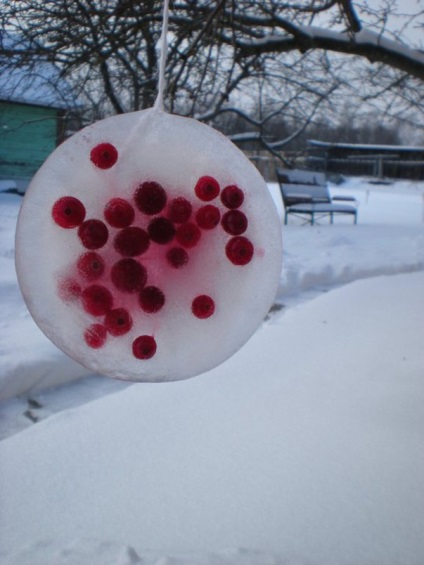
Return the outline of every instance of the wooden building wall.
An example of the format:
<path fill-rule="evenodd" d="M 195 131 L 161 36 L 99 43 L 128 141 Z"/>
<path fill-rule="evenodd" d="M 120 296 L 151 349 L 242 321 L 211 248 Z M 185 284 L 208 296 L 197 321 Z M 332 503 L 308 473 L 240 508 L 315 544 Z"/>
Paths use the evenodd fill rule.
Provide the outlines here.
<path fill-rule="evenodd" d="M 59 110 L 52 108 L 0 101 L 0 178 L 17 179 L 26 179 L 30 180 L 47 157 L 56 148 L 58 135 L 57 129 Z"/>

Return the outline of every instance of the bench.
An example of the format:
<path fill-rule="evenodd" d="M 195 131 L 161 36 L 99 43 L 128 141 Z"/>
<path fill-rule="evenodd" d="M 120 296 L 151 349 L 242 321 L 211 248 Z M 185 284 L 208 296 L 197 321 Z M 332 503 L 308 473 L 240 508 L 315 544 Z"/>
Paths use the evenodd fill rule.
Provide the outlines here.
<path fill-rule="evenodd" d="M 351 215 L 355 224 L 357 223 L 357 207 L 356 198 L 349 196 L 336 196 L 332 198 L 329 192 L 324 173 L 299 170 L 293 170 L 277 168 L 276 172 L 285 210 L 285 216 L 284 223 L 287 224 L 289 215 L 298 216 L 313 226 L 321 217 L 329 217 L 331 225 L 334 221 L 334 216 L 340 214 L 347 215 Z"/>

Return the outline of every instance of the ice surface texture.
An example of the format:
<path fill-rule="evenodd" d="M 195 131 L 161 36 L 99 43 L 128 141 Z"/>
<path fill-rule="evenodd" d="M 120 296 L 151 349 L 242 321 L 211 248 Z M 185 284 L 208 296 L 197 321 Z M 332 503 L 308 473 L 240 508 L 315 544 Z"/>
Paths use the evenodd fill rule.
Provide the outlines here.
<path fill-rule="evenodd" d="M 168 381 L 188 378 L 204 372 L 223 362 L 245 343 L 258 327 L 273 301 L 279 281 L 282 257 L 280 223 L 271 197 L 263 180 L 255 168 L 237 148 L 218 132 L 194 120 L 170 115 L 157 110 L 147 110 L 106 119 L 84 129 L 57 148 L 35 176 L 26 194 L 19 217 L 16 238 L 16 263 L 19 283 L 30 312 L 41 329 L 60 349 L 93 371 L 132 381 Z"/>

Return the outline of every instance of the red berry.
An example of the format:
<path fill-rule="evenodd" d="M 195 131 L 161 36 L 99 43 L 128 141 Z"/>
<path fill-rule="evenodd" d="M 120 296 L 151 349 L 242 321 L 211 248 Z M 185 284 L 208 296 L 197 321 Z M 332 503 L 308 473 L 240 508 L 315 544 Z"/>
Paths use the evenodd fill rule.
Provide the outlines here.
<path fill-rule="evenodd" d="M 248 264 L 251 260 L 253 256 L 254 252 L 254 247 L 250 240 L 243 236 L 238 236 L 230 239 L 227 244 L 225 249 L 227 258 L 235 265 L 242 266 Z"/>
<path fill-rule="evenodd" d="M 191 248 L 195 246 L 199 241 L 201 236 L 201 232 L 197 225 L 191 222 L 179 225 L 176 231 L 176 239 L 180 245 L 187 248 Z"/>
<path fill-rule="evenodd" d="M 101 256 L 95 252 L 87 252 L 79 257 L 77 264 L 78 273 L 79 273 L 81 277 L 88 281 L 93 281 L 99 278 L 103 274 L 105 266 L 104 262 Z"/>
<path fill-rule="evenodd" d="M 169 208 L 168 214 L 171 221 L 175 223 L 183 223 L 188 221 L 192 213 L 192 206 L 190 202 L 186 198 L 182 197 L 177 197 L 171 201 Z"/>
<path fill-rule="evenodd" d="M 79 299 L 81 295 L 82 290 L 80 284 L 75 280 L 70 278 L 66 278 L 59 281 L 58 286 L 58 295 L 63 301 L 68 302 L 73 302 Z"/>
<path fill-rule="evenodd" d="M 112 282 L 117 289 L 123 292 L 130 293 L 136 292 L 142 289 L 146 282 L 147 278 L 147 272 L 144 266 L 139 263 L 134 259 L 122 259 L 114 264 L 111 270 L 111 276 Z"/>
<path fill-rule="evenodd" d="M 112 310 L 111 310 L 106 314 L 104 322 L 107 330 L 111 335 L 115 336 L 119 336 L 123 335 L 128 332 L 131 328 L 133 323 L 131 317 L 126 309 L 122 308 L 117 308 Z"/>
<path fill-rule="evenodd" d="M 77 227 L 84 221 L 86 213 L 85 208 L 81 201 L 76 198 L 68 196 L 64 196 L 55 202 L 52 208 L 52 215 L 53 219 L 60 227 L 68 229 Z"/>
<path fill-rule="evenodd" d="M 80 225 L 78 229 L 78 235 L 84 247 L 91 250 L 99 249 L 105 245 L 108 239 L 108 228 L 102 221 L 94 219 L 90 219 L 92 220 L 87 220 Z"/>
<path fill-rule="evenodd" d="M 112 198 L 107 204 L 104 210 L 104 214 L 105 218 L 109 224 L 113 227 L 118 228 L 125 228 L 131 225 L 134 220 L 135 214 L 133 206 L 127 201 L 121 198 Z"/>
<path fill-rule="evenodd" d="M 240 235 L 246 231 L 248 225 L 248 221 L 246 215 L 242 212 L 238 210 L 230 210 L 223 215 L 222 222 L 222 226 L 225 231 L 231 235 Z"/>
<path fill-rule="evenodd" d="M 84 290 L 82 294 L 83 307 L 86 312 L 94 316 L 100 316 L 105 314 L 112 308 L 113 302 L 113 298 L 111 293 L 106 287 L 99 285 L 91 285 Z"/>
<path fill-rule="evenodd" d="M 244 193 L 240 188 L 235 185 L 231 185 L 224 188 L 221 194 L 221 200 L 224 205 L 225 206 L 230 209 L 239 208 L 244 200 Z"/>
<path fill-rule="evenodd" d="M 159 183 L 153 181 L 142 183 L 135 192 L 134 197 L 135 203 L 138 209 L 145 214 L 150 215 L 154 215 L 160 213 L 164 208 L 166 204 L 167 198 L 166 192 Z"/>
<path fill-rule="evenodd" d="M 148 249 L 150 242 L 147 232 L 141 228 L 132 226 L 134 227 L 123 228 L 115 237 L 114 244 L 115 249 L 122 255 L 128 257 L 134 257 L 142 254 Z"/>
<path fill-rule="evenodd" d="M 174 247 L 169 249 L 166 255 L 167 260 L 170 265 L 174 268 L 178 269 L 184 266 L 188 263 L 189 258 L 187 252 L 182 248 L 178 247 Z"/>
<path fill-rule="evenodd" d="M 200 208 L 196 214 L 196 221 L 199 227 L 203 229 L 213 229 L 219 224 L 221 216 L 219 209 L 215 206 L 211 205 L 205 205 Z"/>
<path fill-rule="evenodd" d="M 208 176 L 205 176 L 200 178 L 196 184 L 195 188 L 195 192 L 198 198 L 203 201 L 210 201 L 217 197 L 220 191 L 219 183 L 212 177 Z"/>
<path fill-rule="evenodd" d="M 152 336 L 144 335 L 136 338 L 133 343 L 132 346 L 133 355 L 138 359 L 149 359 L 155 355 L 157 348 L 155 339 Z"/>
<path fill-rule="evenodd" d="M 153 241 L 160 244 L 165 244 L 170 242 L 174 238 L 175 232 L 175 227 L 171 221 L 164 217 L 156 217 L 149 223 L 147 231 L 150 238 Z"/>
<path fill-rule="evenodd" d="M 108 143 L 100 143 L 91 150 L 90 157 L 95 166 L 101 169 L 108 169 L 112 167 L 117 161 L 118 157 L 118 151 L 112 144 Z"/>
<path fill-rule="evenodd" d="M 162 291 L 158 288 L 154 286 L 149 286 L 143 288 L 140 293 L 139 297 L 139 301 L 140 305 L 144 312 L 149 313 L 156 313 L 162 308 L 165 303 L 165 296 Z"/>
<path fill-rule="evenodd" d="M 107 332 L 105 326 L 98 324 L 93 324 L 87 328 L 87 329 L 84 333 L 84 337 L 85 341 L 89 347 L 96 349 L 101 348 L 104 344 L 106 340 L 107 336 Z"/>
<path fill-rule="evenodd" d="M 213 315 L 215 309 L 215 305 L 214 301 L 210 296 L 206 295 L 199 295 L 193 300 L 192 305 L 192 311 L 195 316 L 200 319 L 206 319 Z"/>

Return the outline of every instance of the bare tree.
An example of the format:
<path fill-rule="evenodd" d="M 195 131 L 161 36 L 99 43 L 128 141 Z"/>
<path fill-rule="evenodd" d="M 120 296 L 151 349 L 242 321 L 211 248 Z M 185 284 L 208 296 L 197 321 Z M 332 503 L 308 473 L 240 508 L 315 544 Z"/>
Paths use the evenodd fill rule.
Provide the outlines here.
<path fill-rule="evenodd" d="M 424 55 L 410 39 L 409 32 L 424 22 L 423 0 L 416 0 L 416 8 L 411 14 L 401 13 L 396 0 L 377 0 L 373 9 L 368 1 L 336 0 L 175 0 L 171 4 L 166 105 L 172 111 L 217 124 L 224 123 L 223 116 L 233 113 L 250 125 L 244 129 L 244 140 L 256 139 L 270 151 L 277 152 L 318 117 L 336 115 L 347 97 L 358 111 L 375 109 L 381 115 L 423 124 L 423 104 L 420 90 L 424 76 Z M 58 67 L 60 79 L 68 82 L 76 96 L 89 111 L 86 118 L 89 122 L 110 113 L 119 113 L 151 107 L 155 98 L 162 2 L 156 0 L 2 0 L 1 5 L 1 35 L 0 70 L 27 65 L 34 65 L 34 61 L 48 61 Z M 271 132 L 273 122 L 284 117 L 292 133 L 278 137 Z M 15 39 L 11 44 L 4 39 L 11 36 Z"/>

